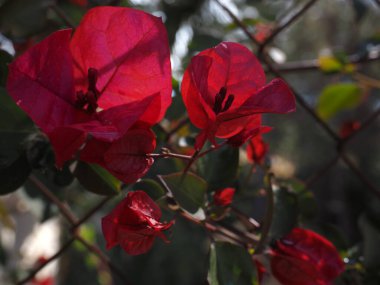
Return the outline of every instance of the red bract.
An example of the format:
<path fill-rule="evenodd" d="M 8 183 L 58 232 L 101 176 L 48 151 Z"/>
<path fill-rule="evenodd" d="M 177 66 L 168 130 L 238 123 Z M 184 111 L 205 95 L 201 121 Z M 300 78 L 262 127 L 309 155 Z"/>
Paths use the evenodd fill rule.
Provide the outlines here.
<path fill-rule="evenodd" d="M 284 285 L 326 285 L 331 283 L 344 269 L 344 265 L 336 249 L 333 244 L 323 237 L 312 231 L 298 228 L 294 228 L 292 232 L 277 242 L 272 252 L 271 266 L 273 275 Z"/>
<path fill-rule="evenodd" d="M 115 155 L 117 150 L 121 155 L 140 156 L 155 143 L 148 128 L 162 119 L 171 101 L 171 83 L 170 56 L 167 35 L 161 19 L 137 10 L 113 7 L 98 7 L 87 12 L 71 39 L 72 29 L 57 31 L 22 55 L 10 65 L 7 86 L 9 93 L 16 102 L 50 138 L 56 155 L 56 164 L 60 166 L 75 155 L 80 150 L 87 155 L 79 155 L 85 160 L 89 155 L 88 144 L 93 149 L 107 149 Z M 126 182 L 132 180 L 127 171 L 127 165 L 136 164 L 127 162 L 123 165 L 112 162 L 112 167 L 108 158 L 104 156 L 102 165 L 121 175 Z M 126 137 L 132 129 L 141 129 L 147 134 L 136 141 L 144 146 L 131 146 Z M 140 164 L 135 167 L 144 170 L 151 163 L 149 159 L 140 159 Z M 102 156 L 98 153 L 92 156 Z M 119 164 L 121 168 L 115 166 Z"/>
<path fill-rule="evenodd" d="M 168 241 L 166 237 L 162 232 L 172 227 L 173 221 L 166 223 L 160 223 L 161 211 L 154 201 L 143 191 L 136 191 L 134 192 L 129 192 L 126 198 L 120 202 L 112 212 L 106 216 L 102 218 L 102 230 L 107 243 L 107 250 L 119 244 L 128 254 L 135 255 L 142 254 L 146 252 L 152 247 L 155 237 L 161 237 L 164 241 Z"/>
<path fill-rule="evenodd" d="M 235 189 L 233 188 L 225 188 L 215 192 L 213 196 L 214 202 L 215 205 L 220 206 L 227 206 L 231 204 L 232 202 L 235 191 Z"/>
<path fill-rule="evenodd" d="M 259 164 L 263 164 L 265 156 L 268 152 L 269 148 L 268 144 L 264 141 L 260 135 L 259 135 L 252 138 L 248 141 L 247 149 L 247 157 L 249 161 L 255 163 Z"/>
<path fill-rule="evenodd" d="M 249 137 L 248 133 L 258 133 L 261 126 L 251 122 L 260 122 L 260 113 L 287 113 L 295 110 L 295 102 L 293 94 L 284 81 L 276 79 L 265 85 L 265 74 L 260 64 L 254 55 L 245 47 L 237 43 L 223 42 L 215 47 L 201 52 L 197 56 L 193 57 L 190 64 L 184 74 L 181 89 L 183 97 L 190 119 L 194 125 L 202 130 L 197 139 L 195 148 L 200 149 L 208 138 L 215 145 L 215 137 L 224 138 L 230 138 L 239 134 L 244 134 L 245 139 Z"/>

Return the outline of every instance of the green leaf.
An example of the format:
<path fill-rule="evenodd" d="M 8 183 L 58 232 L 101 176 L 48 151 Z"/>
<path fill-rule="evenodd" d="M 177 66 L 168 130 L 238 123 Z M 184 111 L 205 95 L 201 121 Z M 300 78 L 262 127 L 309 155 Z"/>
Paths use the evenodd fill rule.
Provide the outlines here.
<path fill-rule="evenodd" d="M 332 56 L 322 56 L 318 58 L 319 69 L 320 68 L 323 72 L 328 73 L 332 73 L 341 71 L 343 68 L 343 64 L 336 58 Z"/>
<path fill-rule="evenodd" d="M 133 185 L 133 190 L 142 190 L 146 192 L 153 200 L 157 200 L 159 199 L 166 194 L 165 191 L 159 183 L 152 179 L 143 179 Z"/>
<path fill-rule="evenodd" d="M 270 230 L 270 235 L 271 239 L 277 239 L 281 237 L 290 232 L 293 227 L 297 224 L 298 213 L 297 196 L 293 193 L 289 192 L 287 188 L 283 187 L 274 190 L 274 210 L 272 222 Z"/>
<path fill-rule="evenodd" d="M 0 195 L 4 195 L 12 192 L 16 190 L 24 184 L 31 172 L 31 168 L 28 162 L 25 152 L 23 152 L 18 158 L 10 163 L 5 163 L 2 165 L 0 165 L 0 179 L 1 183 L 0 190 Z"/>
<path fill-rule="evenodd" d="M 213 242 L 210 247 L 210 262 L 208 275 L 208 279 L 209 285 L 219 285 L 217 274 L 217 258 L 215 245 Z"/>
<path fill-rule="evenodd" d="M 11 62 L 13 58 L 10 54 L 3 50 L 0 50 L 0 86 L 5 87 L 6 82 L 8 73 L 8 63 L 10 63 Z"/>
<path fill-rule="evenodd" d="M 107 171 L 101 167 L 97 165 L 93 164 L 88 164 L 80 161 L 77 165 L 74 174 L 81 184 L 85 189 L 96 194 L 108 196 L 115 195 L 119 194 L 121 187 L 121 182 Z"/>
<path fill-rule="evenodd" d="M 236 179 L 239 163 L 239 149 L 230 147 L 223 147 L 223 148 L 216 150 L 201 158 L 199 161 L 200 172 L 201 174 L 209 184 L 210 188 L 209 190 L 212 191 L 229 186 Z"/>
<path fill-rule="evenodd" d="M 182 175 L 182 171 L 178 173 L 171 174 L 169 175 L 161 176 L 173 194 L 174 197 L 181 207 L 187 211 L 193 214 L 197 212 L 199 208 L 203 208 L 205 205 L 205 199 L 206 191 L 208 186 L 206 182 L 202 178 L 192 173 L 188 173 L 184 178 Z"/>
<path fill-rule="evenodd" d="M 239 246 L 223 242 L 216 242 L 214 250 L 211 246 L 210 263 L 210 272 L 209 277 L 211 285 L 251 285 L 256 284 L 256 278 L 255 268 L 253 263 L 251 257 L 245 249 Z M 214 280 L 216 274 L 218 280 Z M 216 272 L 214 271 L 216 266 Z"/>
<path fill-rule="evenodd" d="M 357 84 L 353 83 L 339 83 L 337 84 L 330 85 L 323 89 L 322 93 L 318 100 L 317 105 L 317 112 L 321 118 L 327 120 L 334 116 L 337 113 L 341 111 L 351 109 L 357 106 L 361 102 L 362 94 L 361 90 Z"/>

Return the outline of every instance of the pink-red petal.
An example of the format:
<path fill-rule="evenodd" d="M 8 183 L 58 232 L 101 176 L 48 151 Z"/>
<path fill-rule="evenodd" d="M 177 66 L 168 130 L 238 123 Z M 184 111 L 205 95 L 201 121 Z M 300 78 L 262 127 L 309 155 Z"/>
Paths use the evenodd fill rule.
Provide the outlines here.
<path fill-rule="evenodd" d="M 54 33 L 33 47 L 9 65 L 9 74 L 7 84 L 7 89 L 10 95 L 15 101 L 19 107 L 23 109 L 44 132 L 48 133 L 58 127 L 85 120 L 88 116 L 83 112 L 74 108 L 73 106 L 75 98 L 72 70 L 72 60 L 69 47 L 71 30 L 62 30 Z"/>
<path fill-rule="evenodd" d="M 154 99 L 155 108 L 159 109 L 158 115 L 153 117 L 148 114 L 139 119 L 152 125 L 162 119 L 167 108 L 171 102 L 171 78 L 170 55 L 167 34 L 161 19 L 141 11 L 128 8 L 112 7 L 99 7 L 90 10 L 82 20 L 75 33 L 71 42 L 71 49 L 74 60 L 74 73 L 76 89 L 85 91 L 88 85 L 87 78 L 87 70 L 92 67 L 98 70 L 97 88 L 101 93 L 98 103 L 101 109 L 106 109 L 131 102 L 140 100 L 155 93 L 160 93 L 160 97 Z"/>
<path fill-rule="evenodd" d="M 155 138 L 154 134 L 151 130 L 139 129 L 133 129 L 120 139 L 111 144 L 110 148 L 104 153 L 104 167 L 121 180 L 127 183 L 134 182 L 145 174 L 149 169 L 153 163 L 153 159 L 146 156 L 147 153 L 152 153 L 155 148 Z"/>

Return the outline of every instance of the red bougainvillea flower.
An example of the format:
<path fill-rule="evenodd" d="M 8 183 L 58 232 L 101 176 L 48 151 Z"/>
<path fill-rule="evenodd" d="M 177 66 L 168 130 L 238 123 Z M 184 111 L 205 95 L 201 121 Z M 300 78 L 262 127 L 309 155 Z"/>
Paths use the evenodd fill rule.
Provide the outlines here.
<path fill-rule="evenodd" d="M 155 237 L 161 237 L 164 241 L 168 241 L 162 231 L 169 229 L 175 221 L 164 223 L 159 222 L 161 215 L 161 210 L 151 198 L 143 191 L 136 191 L 134 192 L 129 192 L 126 198 L 120 202 L 112 212 L 106 216 L 102 218 L 102 226 L 103 234 L 106 240 L 106 246 L 108 250 L 119 244 L 128 254 L 135 255 L 142 254 L 146 252 L 152 247 Z"/>
<path fill-rule="evenodd" d="M 269 149 L 269 147 L 267 143 L 263 140 L 261 135 L 259 135 L 252 138 L 248 141 L 247 148 L 246 147 L 248 161 L 258 164 L 263 164 L 264 162 L 265 155 L 266 155 Z"/>
<path fill-rule="evenodd" d="M 151 161 L 146 158 L 139 160 L 140 164 L 136 165 L 136 160 L 113 163 L 109 165 L 111 157 L 115 157 L 117 152 L 125 159 L 148 151 L 155 142 L 148 128 L 162 119 L 171 101 L 171 80 L 170 57 L 167 35 L 161 19 L 140 11 L 128 8 L 112 7 L 100 7 L 89 10 L 71 38 L 72 29 L 58 31 L 30 49 L 10 64 L 7 85 L 8 92 L 16 102 L 50 138 L 56 155 L 56 163 L 59 167 L 66 161 L 73 158 L 80 151 L 87 154 L 80 157 L 85 160 L 90 156 L 87 144 L 91 145 L 91 149 L 106 150 L 110 153 L 103 158 L 102 153 L 92 154 L 92 160 L 103 161 L 103 166 L 119 174 L 119 178 L 127 182 L 131 179 L 125 170 L 131 167 L 133 171 L 137 169 L 147 169 Z M 128 140 L 135 132 L 139 128 L 139 140 L 133 141 L 143 146 L 133 145 Z M 118 169 L 119 164 L 123 169 Z"/>
<path fill-rule="evenodd" d="M 323 237 L 312 231 L 299 228 L 295 228 L 285 237 L 277 241 L 275 246 L 272 251 L 271 268 L 273 275 L 284 285 L 326 285 L 331 283 L 340 273 L 344 271 L 344 265 L 336 249 L 332 243 Z"/>
<path fill-rule="evenodd" d="M 357 130 L 361 127 L 361 123 L 358 121 L 353 121 L 349 120 L 351 121 L 347 121 L 342 124 L 340 130 L 340 137 L 342 138 L 346 138 L 348 137 Z"/>
<path fill-rule="evenodd" d="M 233 188 L 223 188 L 225 189 L 218 190 L 214 193 L 213 197 L 214 203 L 216 206 L 222 206 L 222 207 L 230 205 L 232 202 L 235 191 L 235 189 Z"/>
<path fill-rule="evenodd" d="M 258 60 L 247 48 L 237 43 L 223 42 L 215 47 L 201 52 L 193 58 L 184 75 L 181 87 L 182 96 L 191 121 L 194 125 L 202 130 L 198 136 L 195 147 L 199 150 L 208 138 L 215 145 L 215 137 L 227 139 L 242 133 L 247 140 L 250 136 L 245 133 L 260 133 L 260 127 L 260 113 L 287 113 L 295 110 L 295 102 L 293 94 L 284 81 L 276 78 L 267 85 L 264 72 Z"/>

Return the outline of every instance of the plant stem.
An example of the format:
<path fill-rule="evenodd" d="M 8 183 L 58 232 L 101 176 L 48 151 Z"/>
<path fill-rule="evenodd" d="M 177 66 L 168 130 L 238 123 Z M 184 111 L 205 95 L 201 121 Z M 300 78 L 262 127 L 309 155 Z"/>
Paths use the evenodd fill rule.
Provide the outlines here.
<path fill-rule="evenodd" d="M 265 247 L 269 233 L 273 218 L 274 204 L 274 196 L 273 189 L 272 185 L 273 175 L 274 174 L 270 173 L 268 175 L 268 186 L 265 188 L 267 192 L 266 207 L 266 211 L 264 220 L 262 224 L 262 231 L 260 239 L 255 250 L 256 253 L 258 254 L 262 253 L 265 248 Z"/>
<path fill-rule="evenodd" d="M 179 154 L 175 153 L 168 152 L 170 153 L 163 153 L 155 154 L 157 153 L 146 154 L 147 157 L 158 158 L 169 158 L 169 157 L 182 159 L 185 160 L 191 160 L 192 158 L 192 156 Z"/>

